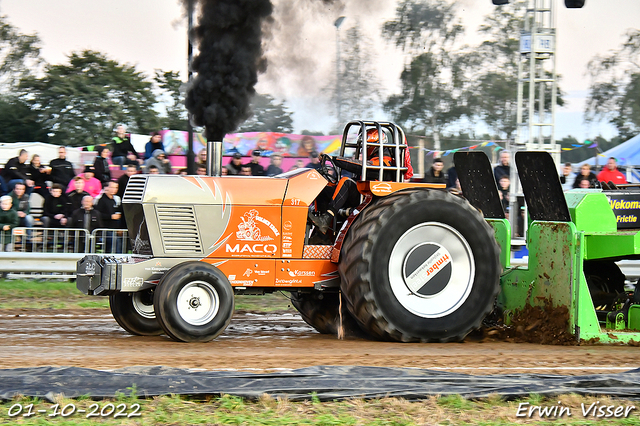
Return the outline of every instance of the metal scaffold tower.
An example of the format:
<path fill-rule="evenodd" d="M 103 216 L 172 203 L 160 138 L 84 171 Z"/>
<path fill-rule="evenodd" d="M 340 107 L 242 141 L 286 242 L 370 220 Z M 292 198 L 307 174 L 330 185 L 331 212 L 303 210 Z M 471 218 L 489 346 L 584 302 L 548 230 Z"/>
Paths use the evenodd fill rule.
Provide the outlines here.
<path fill-rule="evenodd" d="M 556 38 L 554 0 L 528 0 L 526 12 L 524 29 L 521 34 L 518 69 L 517 130 L 514 150 L 543 150 L 551 153 L 557 164 L 560 160 L 560 147 L 555 141 L 554 131 L 555 123 L 555 109 L 557 93 L 556 66 Z"/>
<path fill-rule="evenodd" d="M 524 236 L 525 221 L 519 220 L 521 202 L 516 201 L 523 197 L 518 179 L 514 158 L 516 152 L 521 150 L 536 151 L 549 151 L 557 165 L 560 161 L 560 146 L 555 143 L 554 129 L 555 125 L 555 109 L 557 93 L 556 68 L 556 40 L 554 0 L 527 0 L 527 4 L 524 22 L 524 28 L 521 33 L 518 64 L 517 117 L 516 139 L 510 144 L 511 164 L 510 212 L 518 212 L 509 216 L 514 235 Z"/>

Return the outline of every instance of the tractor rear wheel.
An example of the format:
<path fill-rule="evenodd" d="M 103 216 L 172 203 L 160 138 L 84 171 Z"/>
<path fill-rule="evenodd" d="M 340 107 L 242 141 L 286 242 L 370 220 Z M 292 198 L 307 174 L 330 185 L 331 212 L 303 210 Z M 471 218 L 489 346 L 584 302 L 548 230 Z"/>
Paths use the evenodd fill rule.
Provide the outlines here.
<path fill-rule="evenodd" d="M 297 309 L 304 321 L 320 333 L 337 335 L 340 324 L 340 292 L 313 291 L 309 292 L 291 292 L 291 299 L 293 306 Z M 358 324 L 346 308 L 346 303 L 343 298 L 342 317 L 342 324 L 345 335 L 350 336 L 361 336 L 363 333 Z"/>
<path fill-rule="evenodd" d="M 379 339 L 404 342 L 423 341 L 444 342 L 461 340 L 471 331 L 480 327 L 483 319 L 492 309 L 499 290 L 501 267 L 499 260 L 500 249 L 495 239 L 493 230 L 478 211 L 465 200 L 442 191 L 426 190 L 406 190 L 380 199 L 362 212 L 350 229 L 342 247 L 339 268 L 342 290 L 346 297 L 349 310 L 365 331 Z"/>
<path fill-rule="evenodd" d="M 109 296 L 109 303 L 110 309 L 115 320 L 123 329 L 132 334 L 145 336 L 158 335 L 162 334 L 163 330 L 156 317 L 153 304 L 154 296 L 154 288 L 136 292 L 119 292 Z"/>
<path fill-rule="evenodd" d="M 154 301 L 154 308 L 160 324 L 168 336 L 177 341 L 186 342 L 205 342 L 215 339 L 228 326 L 234 311 L 234 291 L 226 277 L 220 270 L 211 265 L 198 261 L 192 261 L 177 265 L 167 272 L 158 285 Z"/>

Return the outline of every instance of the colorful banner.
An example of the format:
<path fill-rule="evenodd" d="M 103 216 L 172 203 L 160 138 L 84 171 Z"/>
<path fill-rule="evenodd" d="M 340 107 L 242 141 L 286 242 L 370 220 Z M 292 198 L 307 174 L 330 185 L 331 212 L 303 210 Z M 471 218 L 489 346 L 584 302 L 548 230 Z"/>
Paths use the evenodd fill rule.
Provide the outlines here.
<path fill-rule="evenodd" d="M 433 158 L 444 157 L 459 151 L 473 150 L 480 147 L 490 147 L 495 145 L 494 152 L 496 152 L 506 149 L 496 144 L 496 142 L 508 142 L 506 141 L 482 141 L 482 143 L 475 145 L 447 150 L 441 151 L 431 150 L 424 148 L 421 150 L 425 151 L 426 155 L 433 155 Z M 599 144 L 595 143 L 589 143 L 588 146 L 585 142 L 585 144 L 572 144 L 572 148 L 560 148 L 563 152 L 567 151 L 571 151 L 582 148 L 597 148 Z M 479 140 L 473 140 L 471 141 L 479 142 Z M 410 148 L 416 148 L 415 146 Z M 597 154 L 601 156 L 603 154 Z"/>
<path fill-rule="evenodd" d="M 504 150 L 504 148 L 496 144 L 496 141 L 489 141 L 470 140 L 476 142 L 482 142 L 482 143 L 470 146 L 457 148 L 443 151 L 434 150 L 430 150 L 426 148 L 421 149 L 428 155 L 433 155 L 433 158 L 445 157 L 451 154 L 454 154 L 459 151 L 473 150 L 477 148 L 488 147 L 495 146 L 494 151 Z M 497 141 L 498 142 L 508 142 L 506 141 Z M 409 147 L 413 149 L 418 147 Z"/>
<path fill-rule="evenodd" d="M 262 156 L 268 156 L 275 152 L 287 157 L 308 157 L 310 152 L 314 151 L 333 155 L 337 155 L 341 145 L 341 135 L 321 136 L 314 136 L 267 132 L 230 133 L 223 139 L 223 155 L 229 155 L 238 152 L 245 156 L 251 155 L 252 150 L 259 150 Z M 188 133 L 183 131 L 164 130 L 159 132 L 162 134 L 165 151 L 170 155 L 185 155 L 188 144 Z M 193 133 L 193 147 L 196 154 L 205 147 L 206 141 L 203 135 L 199 133 Z"/>
<path fill-rule="evenodd" d="M 596 142 L 589 145 L 585 144 L 574 144 L 570 145 L 573 147 L 569 148 L 561 148 L 562 151 L 572 151 L 581 148 L 597 148 L 598 146 L 597 142 Z M 603 155 L 599 154 L 597 154 L 601 156 Z"/>

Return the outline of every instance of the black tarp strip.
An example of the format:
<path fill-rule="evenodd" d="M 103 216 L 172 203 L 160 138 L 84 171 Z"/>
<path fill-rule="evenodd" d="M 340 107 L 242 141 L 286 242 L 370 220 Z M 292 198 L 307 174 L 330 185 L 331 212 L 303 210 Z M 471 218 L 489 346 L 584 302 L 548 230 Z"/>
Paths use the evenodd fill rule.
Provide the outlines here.
<path fill-rule="evenodd" d="M 549 396 L 571 393 L 586 395 L 606 395 L 629 399 L 640 399 L 640 369 L 619 373 L 575 376 L 523 374 L 495 375 L 473 375 L 421 369 L 348 366 L 320 366 L 303 368 L 284 372 L 259 374 L 243 372 L 215 371 L 193 371 L 167 367 L 131 367 L 110 371 L 104 371 L 73 367 L 47 367 L 8 369 L 0 370 L 0 399 L 9 400 L 18 395 L 43 398 L 52 401 L 56 395 L 62 394 L 69 398 L 88 396 L 95 399 L 112 398 L 118 392 L 129 395 L 131 387 L 135 385 L 137 396 L 144 397 L 170 394 L 191 395 L 215 395 L 228 394 L 250 399 L 258 399 L 261 395 L 284 396 L 293 401 L 309 399 L 312 392 L 321 400 L 356 398 L 400 397 L 411 400 L 420 399 L 435 395 L 459 394 L 467 398 L 485 398 L 491 395 L 499 395 L 507 399 L 523 397 L 533 393 Z"/>

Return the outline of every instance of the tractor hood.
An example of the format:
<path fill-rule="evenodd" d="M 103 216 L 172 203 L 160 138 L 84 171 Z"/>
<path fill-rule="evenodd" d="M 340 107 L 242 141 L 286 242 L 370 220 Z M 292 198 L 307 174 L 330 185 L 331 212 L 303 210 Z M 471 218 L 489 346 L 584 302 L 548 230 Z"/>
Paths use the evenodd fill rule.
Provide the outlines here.
<path fill-rule="evenodd" d="M 130 178 L 122 201 L 128 228 L 133 242 L 134 253 L 158 256 L 208 256 L 224 243 L 224 235 L 230 223 L 234 208 L 248 205 L 258 207 L 276 206 L 281 207 L 287 184 L 287 179 L 277 179 L 238 177 L 226 178 L 203 176 L 151 175 L 138 175 Z"/>
<path fill-rule="evenodd" d="M 167 257 L 252 257 L 263 256 L 276 257 L 281 254 L 281 231 L 284 200 L 297 209 L 293 223 L 306 222 L 306 208 L 327 182 L 314 170 L 304 169 L 291 174 L 285 174 L 280 177 L 228 177 L 161 175 L 137 175 L 130 178 L 123 199 L 123 205 L 134 253 Z"/>

